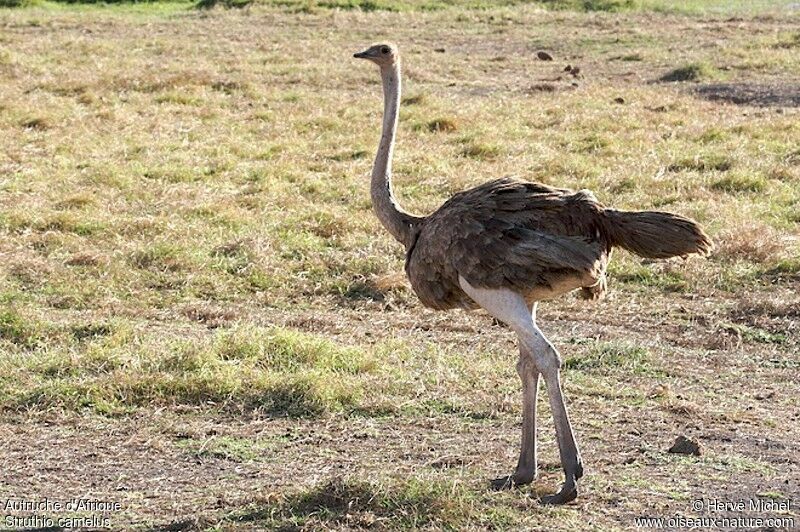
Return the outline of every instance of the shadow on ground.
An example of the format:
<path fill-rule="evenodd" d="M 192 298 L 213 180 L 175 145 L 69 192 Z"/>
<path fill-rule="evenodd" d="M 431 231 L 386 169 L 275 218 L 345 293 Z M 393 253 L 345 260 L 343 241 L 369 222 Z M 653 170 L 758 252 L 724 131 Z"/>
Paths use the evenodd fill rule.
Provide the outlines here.
<path fill-rule="evenodd" d="M 702 98 L 712 101 L 721 101 L 741 105 L 747 105 L 765 107 L 800 107 L 800 83 L 763 84 L 757 83 L 714 83 L 701 85 L 694 89 L 694 92 Z"/>
<path fill-rule="evenodd" d="M 435 522 L 449 522 L 447 503 L 430 490 L 419 489 L 412 485 L 402 487 L 398 490 L 392 490 L 367 482 L 336 477 L 315 486 L 308 490 L 267 501 L 223 518 L 223 522 L 230 525 L 263 527 L 272 530 L 289 531 L 312 528 L 345 527 L 364 528 L 379 524 L 391 524 L 403 527 L 423 525 Z M 178 521 L 154 527 L 150 531 L 177 531 L 201 529 L 212 523 L 199 519 Z"/>

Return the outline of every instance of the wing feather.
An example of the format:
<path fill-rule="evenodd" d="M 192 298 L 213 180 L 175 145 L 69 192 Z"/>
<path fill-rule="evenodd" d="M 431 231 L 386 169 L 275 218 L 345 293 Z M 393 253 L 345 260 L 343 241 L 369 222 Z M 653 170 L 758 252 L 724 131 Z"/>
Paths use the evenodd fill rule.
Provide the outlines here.
<path fill-rule="evenodd" d="M 609 246 L 598 229 L 598 213 L 603 207 L 589 194 L 502 178 L 456 195 L 425 220 L 415 245 L 407 257 L 407 271 L 415 290 L 426 305 L 442 308 L 463 305 L 465 296 L 458 285 L 458 275 L 463 276 L 471 285 L 490 288 L 507 287 L 525 291 L 540 287 L 547 288 L 567 277 L 600 275 Z"/>

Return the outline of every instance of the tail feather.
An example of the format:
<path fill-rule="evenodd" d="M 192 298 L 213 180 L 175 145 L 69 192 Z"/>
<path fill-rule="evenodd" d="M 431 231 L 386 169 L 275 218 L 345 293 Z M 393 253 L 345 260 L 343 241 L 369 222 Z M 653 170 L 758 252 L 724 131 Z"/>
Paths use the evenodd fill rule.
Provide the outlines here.
<path fill-rule="evenodd" d="M 712 242 L 699 225 L 692 220 L 672 213 L 653 211 L 621 211 L 609 209 L 604 211 L 606 231 L 613 245 L 620 246 L 643 257 L 656 259 L 693 254 L 707 255 L 713 247 Z"/>

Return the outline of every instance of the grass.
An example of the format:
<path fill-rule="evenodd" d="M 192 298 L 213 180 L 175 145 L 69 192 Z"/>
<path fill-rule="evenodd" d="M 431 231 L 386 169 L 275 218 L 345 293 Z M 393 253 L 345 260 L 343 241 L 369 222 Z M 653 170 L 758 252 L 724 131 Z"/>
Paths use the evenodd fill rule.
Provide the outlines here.
<path fill-rule="evenodd" d="M 661 0 L 539 0 L 532 3 L 538 7 L 558 11 L 608 12 L 612 13 L 628 11 L 645 11 L 691 13 L 714 12 L 748 12 L 785 7 L 792 3 L 788 0 L 782 0 L 776 4 L 761 2 L 750 3 L 739 0 L 683 0 L 676 2 Z M 378 11 L 406 12 L 411 11 L 433 11 L 456 8 L 485 10 L 500 7 L 515 6 L 525 3 L 520 0 L 426 0 L 414 2 L 409 0 L 314 0 L 310 2 L 305 0 L 266 0 L 265 3 L 286 7 L 295 12 L 306 12 L 318 9 L 332 9 L 359 10 L 367 12 Z"/>
<path fill-rule="evenodd" d="M 34 346 L 39 335 L 39 326 L 34 322 L 27 320 L 12 309 L 8 309 L 0 312 L 0 338 L 9 343 L 25 347 L 29 347 Z"/>
<path fill-rule="evenodd" d="M 495 508 L 496 497 L 478 496 L 465 485 L 444 481 L 434 481 L 413 477 L 401 481 L 379 482 L 343 477 L 338 477 L 278 498 L 266 498 L 250 505 L 248 509 L 229 515 L 225 524 L 250 525 L 272 529 L 334 527 L 347 528 L 426 529 L 456 530 L 471 529 L 500 529 L 514 526 L 526 520 L 524 505 L 517 508 Z M 573 524 L 573 516 L 562 516 L 565 522 Z"/>
<path fill-rule="evenodd" d="M 784 470 L 763 464 L 794 464 L 798 434 L 791 383 L 797 371 L 800 172 L 800 128 L 795 107 L 739 105 L 706 97 L 697 89 L 724 85 L 792 91 L 791 74 L 799 69 L 794 12 L 783 3 L 625 1 L 275 1 L 221 4 L 201 12 L 192 2 L 103 5 L 46 3 L 0 10 L 0 132 L 0 420 L 9 467 L 0 474 L 0 497 L 84 497 L 92 484 L 114 490 L 91 495 L 124 502 L 112 526 L 228 528 L 624 529 L 651 507 L 677 516 L 697 497 L 722 498 L 730 485 L 797 498 Z M 608 207 L 671 210 L 698 219 L 717 244 L 709 259 L 646 261 L 618 249 L 610 265 L 608 299 L 590 304 L 568 296 L 540 305 L 537 319 L 564 359 L 563 385 L 587 469 L 580 499 L 566 508 L 543 508 L 536 501 L 561 480 L 545 386 L 540 390 L 540 479 L 534 486 L 502 494 L 485 491 L 485 479 L 507 473 L 516 460 L 521 402 L 513 333 L 483 315 L 423 310 L 404 278 L 404 252 L 379 226 L 369 201 L 368 178 L 380 127 L 381 89 L 375 68 L 349 59 L 353 51 L 384 37 L 398 42 L 404 54 L 404 95 L 394 164 L 396 193 L 408 211 L 428 213 L 457 191 L 508 174 L 561 187 L 591 189 Z M 685 460 L 665 452 L 683 432 L 701 439 L 709 457 Z M 531 60 L 540 49 L 553 54 L 553 62 Z M 566 76 L 566 61 L 581 68 L 581 77 Z M 663 76 L 694 83 L 652 83 Z"/>
<path fill-rule="evenodd" d="M 458 128 L 456 121 L 452 119 L 446 118 L 439 118 L 429 121 L 426 126 L 429 131 L 434 132 L 449 132 L 457 130 Z"/>
<path fill-rule="evenodd" d="M 270 528 L 329 526 L 369 527 L 378 523 L 382 526 L 397 529 L 416 528 L 430 526 L 443 526 L 450 530 L 470 522 L 470 507 L 473 503 L 468 492 L 455 486 L 437 485 L 410 480 L 390 487 L 358 480 L 339 477 L 324 483 L 248 511 L 244 511 L 229 518 L 232 523 L 256 523 L 260 526 Z M 491 521 L 494 526 L 507 525 L 501 515 Z"/>
<path fill-rule="evenodd" d="M 232 436 L 214 436 L 205 440 L 184 439 L 179 445 L 199 458 L 219 458 L 239 463 L 257 461 L 262 458 L 262 453 L 269 450 L 270 446 L 268 443 L 255 441 L 249 439 Z"/>
<path fill-rule="evenodd" d="M 721 172 L 725 172 L 731 169 L 734 165 L 734 161 L 728 156 L 716 153 L 703 156 L 697 156 L 690 158 L 684 158 L 673 163 L 666 168 L 670 171 L 675 172 L 688 170 L 690 171 L 705 172 L 714 171 Z"/>
<path fill-rule="evenodd" d="M 771 332 L 755 327 L 750 327 L 740 324 L 723 324 L 724 329 L 740 337 L 745 341 L 770 344 L 786 344 L 787 338 L 785 334 L 778 332 Z"/>
<path fill-rule="evenodd" d="M 396 528 L 415 528 L 443 524 L 449 528 L 466 523 L 469 517 L 464 511 L 469 508 L 469 494 L 462 489 L 458 495 L 454 494 L 451 487 L 410 481 L 397 486 L 386 487 L 353 479 L 336 478 L 306 491 L 291 495 L 271 508 L 241 514 L 231 518 L 233 522 L 255 522 L 268 527 L 306 526 L 323 523 L 356 526 L 368 526 L 377 522 Z"/>
<path fill-rule="evenodd" d="M 694 82 L 718 79 L 720 76 L 720 71 L 710 64 L 705 62 L 696 62 L 674 69 L 661 77 L 659 81 L 670 82 L 695 81 Z"/>
<path fill-rule="evenodd" d="M 499 145 L 481 142 L 468 141 L 462 149 L 461 154 L 467 157 L 479 160 L 492 160 L 497 158 L 502 151 Z"/>
<path fill-rule="evenodd" d="M 656 289 L 668 292 L 685 292 L 689 290 L 690 286 L 685 274 L 678 270 L 648 266 L 622 259 L 612 265 L 610 270 L 618 281 L 625 283 L 635 289 Z"/>
<path fill-rule="evenodd" d="M 763 177 L 759 176 L 733 175 L 735 176 L 727 176 L 712 183 L 712 188 L 723 191 L 732 193 L 743 192 L 763 192 L 767 187 L 767 182 Z"/>
<path fill-rule="evenodd" d="M 56 347 L 43 349 L 41 356 L 31 358 L 22 354 L 8 358 L 4 363 L 7 370 L 27 373 L 28 378 L 22 381 L 4 382 L 2 392 L 6 408 L 23 408 L 38 405 L 94 410 L 101 413 L 122 413 L 141 406 L 158 404 L 225 405 L 230 408 L 268 412 L 272 415 L 309 416 L 356 406 L 364 392 L 362 383 L 355 380 L 354 376 L 372 371 L 375 364 L 359 350 L 339 346 L 326 339 L 295 331 L 278 329 L 239 328 L 222 330 L 209 339 L 200 341 L 176 340 L 166 345 L 151 345 L 124 324 L 115 328 L 106 324 L 91 324 L 72 328 L 67 338 L 72 347 L 64 349 L 62 339 L 55 340 Z M 35 337 L 18 316 L 6 314 L 3 318 L 3 338 L 22 347 L 32 347 Z"/>
<path fill-rule="evenodd" d="M 650 356 L 647 350 L 639 346 L 620 344 L 601 343 L 593 346 L 589 352 L 582 356 L 569 358 L 564 363 L 565 369 L 593 372 L 607 373 L 611 371 L 621 371 L 636 374 L 643 374 L 653 372 L 649 365 Z"/>
<path fill-rule="evenodd" d="M 516 6 L 531 3 L 542 9 L 561 11 L 599 12 L 614 13 L 636 11 L 651 11 L 659 13 L 701 14 L 706 13 L 753 13 L 788 10 L 792 4 L 790 0 L 749 2 L 741 0 L 682 0 L 675 2 L 663 0 L 538 0 L 534 2 L 524 2 L 520 0 L 319 0 L 200 0 L 192 4 L 189 0 L 149 0 L 142 2 L 127 0 L 113 0 L 109 3 L 96 0 L 1 0 L 0 8 L 15 8 L 36 6 L 79 5 L 120 7 L 129 4 L 145 4 L 135 8 L 141 12 L 156 10 L 175 10 L 170 5 L 183 9 L 190 7 L 206 10 L 218 7 L 229 9 L 240 9 L 255 5 L 265 5 L 284 9 L 291 13 L 313 13 L 322 10 L 356 10 L 366 12 L 382 11 L 395 12 L 425 12 L 445 10 L 486 10 Z M 796 41 L 790 33 L 787 39 L 778 41 L 775 46 L 783 48 L 792 48 Z"/>

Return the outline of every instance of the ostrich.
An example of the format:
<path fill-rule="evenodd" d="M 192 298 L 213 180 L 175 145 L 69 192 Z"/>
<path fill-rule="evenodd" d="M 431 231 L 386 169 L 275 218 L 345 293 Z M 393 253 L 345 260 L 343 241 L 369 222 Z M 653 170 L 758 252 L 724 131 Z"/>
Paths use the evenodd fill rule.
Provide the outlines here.
<path fill-rule="evenodd" d="M 531 483 L 537 475 L 536 407 L 540 375 L 546 384 L 565 480 L 558 492 L 541 498 L 544 504 L 563 504 L 577 498 L 577 484 L 583 473 L 582 462 L 561 389 L 559 353 L 536 324 L 537 302 L 580 288 L 582 297 L 597 299 L 606 292 L 606 270 L 613 246 L 619 246 L 649 259 L 709 253 L 712 243 L 696 222 L 675 214 L 654 211 L 628 212 L 605 208 L 587 189 L 576 192 L 508 178 L 494 180 L 454 195 L 432 214 L 422 217 L 404 211 L 394 197 L 391 182 L 391 162 L 398 120 L 401 83 L 399 48 L 391 44 L 378 44 L 353 55 L 378 64 L 383 82 L 384 108 L 382 132 L 371 176 L 371 197 L 375 213 L 386 230 L 406 248 L 405 269 L 412 288 L 424 305 L 437 310 L 482 308 L 498 320 L 508 325 L 518 337 L 519 357 L 516 368 L 522 383 L 523 409 L 521 452 L 514 473 L 491 481 L 496 490 Z"/>

